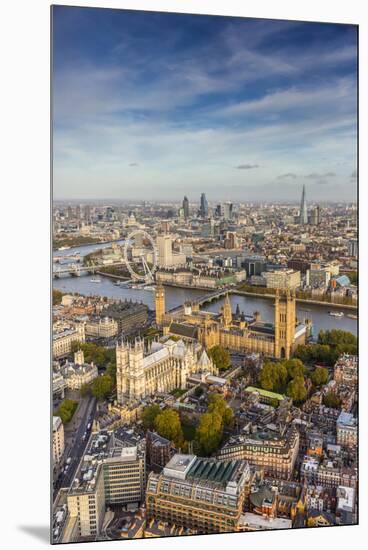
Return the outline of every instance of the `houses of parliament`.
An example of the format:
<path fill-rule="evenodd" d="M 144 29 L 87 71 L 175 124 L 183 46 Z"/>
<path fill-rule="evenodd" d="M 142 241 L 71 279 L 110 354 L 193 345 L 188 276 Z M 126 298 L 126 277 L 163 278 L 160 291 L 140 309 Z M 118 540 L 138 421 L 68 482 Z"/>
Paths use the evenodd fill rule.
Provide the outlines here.
<path fill-rule="evenodd" d="M 279 291 L 275 294 L 274 311 L 274 324 L 261 321 L 260 313 L 256 312 L 251 316 L 240 313 L 239 308 L 233 314 L 230 295 L 226 295 L 225 302 L 219 314 L 200 310 L 197 304 L 186 303 L 182 311 L 171 314 L 165 314 L 165 294 L 163 286 L 157 286 L 156 291 L 156 323 L 162 327 L 164 335 L 174 335 L 188 341 L 196 341 L 200 343 L 207 349 L 220 345 L 227 349 L 245 352 L 257 352 L 269 357 L 280 359 L 289 359 L 297 346 L 305 343 L 307 328 L 305 324 L 299 323 L 296 317 L 296 302 L 295 293 L 289 290 Z"/>

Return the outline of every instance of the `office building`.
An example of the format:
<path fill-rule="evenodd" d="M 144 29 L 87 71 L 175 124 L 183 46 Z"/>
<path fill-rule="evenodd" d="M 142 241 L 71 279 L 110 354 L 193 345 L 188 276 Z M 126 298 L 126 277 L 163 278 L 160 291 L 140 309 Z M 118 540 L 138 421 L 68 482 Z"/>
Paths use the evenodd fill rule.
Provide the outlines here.
<path fill-rule="evenodd" d="M 62 323 L 55 323 L 53 329 L 53 358 L 56 359 L 63 357 L 71 353 L 72 349 L 72 344 L 75 342 L 85 343 L 85 329 L 83 323 L 72 324 Z"/>
<path fill-rule="evenodd" d="M 102 318 L 98 317 L 89 319 L 85 325 L 85 332 L 86 336 L 94 338 L 111 338 L 115 337 L 118 333 L 118 322 L 114 319 L 110 318 L 106 316 Z"/>
<path fill-rule="evenodd" d="M 320 224 L 320 207 L 317 205 L 312 209 L 310 217 L 310 224 L 316 226 Z"/>
<path fill-rule="evenodd" d="M 266 284 L 267 288 L 279 289 L 281 290 L 285 289 L 294 290 L 300 287 L 301 283 L 301 275 L 299 271 L 295 271 L 291 269 L 281 269 L 279 270 L 267 271 L 262 273 L 262 277 L 266 280 Z"/>
<path fill-rule="evenodd" d="M 291 426 L 283 433 L 271 430 L 267 428 L 259 428 L 246 434 L 232 437 L 218 452 L 218 459 L 223 460 L 245 460 L 251 465 L 256 466 L 263 470 L 265 476 L 277 478 L 288 479 L 292 478 L 295 462 L 298 454 L 299 446 L 299 433 L 295 427 Z"/>
<path fill-rule="evenodd" d="M 201 194 L 200 203 L 200 209 L 199 211 L 200 217 L 205 218 L 209 217 L 208 216 L 208 204 L 205 193 L 203 193 Z"/>
<path fill-rule="evenodd" d="M 306 196 L 305 185 L 303 185 L 301 203 L 300 210 L 300 214 L 299 221 L 300 225 L 307 225 L 308 223 L 308 216 L 307 207 Z"/>
<path fill-rule="evenodd" d="M 194 530 L 200 533 L 216 533 L 238 531 L 240 518 L 243 510 L 244 502 L 250 490 L 251 475 L 249 465 L 243 460 L 218 461 L 200 458 L 193 455 L 176 454 L 165 467 L 161 474 L 149 473 L 146 494 L 147 521 L 154 519 Z"/>
<path fill-rule="evenodd" d="M 233 208 L 233 204 L 230 202 L 226 202 L 223 206 L 223 216 L 225 220 L 231 220 L 232 218 Z"/>
<path fill-rule="evenodd" d="M 260 276 L 266 269 L 267 264 L 264 256 L 258 255 L 245 255 L 242 260 L 242 264 L 246 271 L 247 277 L 256 276 Z"/>
<path fill-rule="evenodd" d="M 172 254 L 172 238 L 168 235 L 162 235 L 157 237 L 158 259 L 158 266 L 164 268 L 170 267 L 173 265 Z"/>
<path fill-rule="evenodd" d="M 357 258 L 358 256 L 358 240 L 356 239 L 351 239 L 348 243 L 348 255 L 352 257 Z"/>
<path fill-rule="evenodd" d="M 89 442 L 78 468 L 67 496 L 67 502 L 69 521 L 74 520 L 79 540 L 93 540 L 100 534 L 107 506 L 112 505 L 139 505 L 143 502 L 146 477 L 145 470 L 145 452 L 143 442 L 138 441 L 134 444 L 124 438 L 124 434 L 118 430 L 113 433 L 105 432 L 95 433 Z"/>
<path fill-rule="evenodd" d="M 215 216 L 216 218 L 220 218 L 222 215 L 222 209 L 221 204 L 217 204 L 219 205 L 216 205 L 215 212 Z"/>
<path fill-rule="evenodd" d="M 189 217 L 189 201 L 187 197 L 188 196 L 184 196 L 184 197 L 182 205 L 184 217 L 186 219 L 190 218 Z"/>
<path fill-rule="evenodd" d="M 108 305 L 103 310 L 103 314 L 109 318 L 116 321 L 118 326 L 118 334 L 128 334 L 136 329 L 145 325 L 148 317 L 148 309 L 146 305 L 141 303 L 133 303 L 129 301 L 119 302 Z"/>

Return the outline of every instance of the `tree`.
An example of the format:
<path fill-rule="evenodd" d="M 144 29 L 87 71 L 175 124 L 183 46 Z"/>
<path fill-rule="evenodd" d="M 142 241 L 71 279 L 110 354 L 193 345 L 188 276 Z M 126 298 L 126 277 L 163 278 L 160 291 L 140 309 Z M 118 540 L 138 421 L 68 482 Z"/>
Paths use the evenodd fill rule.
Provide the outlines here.
<path fill-rule="evenodd" d="M 323 403 L 326 407 L 339 409 L 341 405 L 341 401 L 337 395 L 334 392 L 330 391 L 323 396 Z"/>
<path fill-rule="evenodd" d="M 147 429 L 152 430 L 154 429 L 154 423 L 156 418 L 161 412 L 159 405 L 155 404 L 145 408 L 142 414 L 142 419 L 144 428 L 147 430 Z"/>
<path fill-rule="evenodd" d="M 68 399 L 64 399 L 59 406 L 56 415 L 60 417 L 64 425 L 70 422 L 73 417 L 73 416 L 78 405 L 78 402 L 73 400 Z"/>
<path fill-rule="evenodd" d="M 328 380 L 329 374 L 328 369 L 321 367 L 317 367 L 313 372 L 311 376 L 312 381 L 316 386 L 320 386 L 326 384 Z"/>
<path fill-rule="evenodd" d="M 202 415 L 196 431 L 196 437 L 201 453 L 207 456 L 213 453 L 218 449 L 222 439 L 223 429 L 223 421 L 220 415 L 216 412 L 209 413 L 208 412 Z"/>
<path fill-rule="evenodd" d="M 158 434 L 167 439 L 173 442 L 178 447 L 183 445 L 184 440 L 179 414 L 175 411 L 171 409 L 166 409 L 157 415 L 154 421 L 154 427 Z"/>
<path fill-rule="evenodd" d="M 301 360 L 297 358 L 293 358 L 284 362 L 284 364 L 287 370 L 289 378 L 292 379 L 299 376 L 303 377 L 305 372 L 304 366 L 302 361 Z"/>
<path fill-rule="evenodd" d="M 318 343 L 333 346 L 348 344 L 357 345 L 357 340 L 356 336 L 349 332 L 341 330 L 333 329 L 334 330 L 320 331 L 318 338 Z"/>
<path fill-rule="evenodd" d="M 63 293 L 60 291 L 56 289 L 53 289 L 52 292 L 52 304 L 54 305 L 52 306 L 61 304 Z"/>
<path fill-rule="evenodd" d="M 304 378 L 300 376 L 297 376 L 289 382 L 287 389 L 287 395 L 294 401 L 298 403 L 304 401 L 307 395 L 307 391 L 305 385 Z"/>
<path fill-rule="evenodd" d="M 229 426 L 233 424 L 234 420 L 234 415 L 233 410 L 229 407 L 227 407 L 224 412 L 223 419 L 224 424 L 225 426 Z"/>
<path fill-rule="evenodd" d="M 219 345 L 216 345 L 209 350 L 208 355 L 213 361 L 216 367 L 221 371 L 227 370 L 231 365 L 231 360 L 229 352 L 226 349 Z"/>
<path fill-rule="evenodd" d="M 307 345 L 299 345 L 295 351 L 294 357 L 298 358 L 304 363 L 309 364 L 319 362 L 332 366 L 336 361 L 339 355 L 337 351 L 332 349 L 330 345 L 324 344 L 309 344 Z"/>
<path fill-rule="evenodd" d="M 219 394 L 212 393 L 209 397 L 209 404 L 207 412 L 212 413 L 216 413 L 220 415 L 222 422 L 222 426 L 226 425 L 227 426 L 231 424 L 233 420 L 234 415 L 232 410 L 227 404 L 223 396 Z"/>
<path fill-rule="evenodd" d="M 92 394 L 97 400 L 101 401 L 107 397 L 111 392 L 113 388 L 113 381 L 109 375 L 105 374 L 106 375 L 99 376 L 95 378 L 92 384 Z"/>
<path fill-rule="evenodd" d="M 271 362 L 265 362 L 260 373 L 259 380 L 262 389 L 269 390 L 267 391 L 283 392 L 287 383 L 288 379 L 288 371 L 284 363 L 284 362 L 273 363 Z"/>

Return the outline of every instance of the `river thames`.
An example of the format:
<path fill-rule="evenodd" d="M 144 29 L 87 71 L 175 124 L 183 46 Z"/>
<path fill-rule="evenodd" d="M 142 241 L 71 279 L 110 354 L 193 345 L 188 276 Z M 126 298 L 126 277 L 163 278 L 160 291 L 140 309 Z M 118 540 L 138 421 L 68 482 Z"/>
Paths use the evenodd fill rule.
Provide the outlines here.
<path fill-rule="evenodd" d="M 91 275 L 85 275 L 80 277 L 63 277 L 53 280 L 53 287 L 66 293 L 79 293 L 85 295 L 98 295 L 141 302 L 154 310 L 154 294 L 153 290 L 136 289 L 118 286 L 109 277 L 100 277 L 101 283 L 91 282 Z M 351 319 L 346 316 L 352 312 L 342 307 L 341 311 L 345 314 L 340 318 L 330 316 L 328 306 L 299 303 L 297 307 L 297 316 L 300 322 L 307 318 L 312 320 L 314 336 L 317 336 L 320 330 L 339 329 L 345 330 L 357 335 L 357 320 Z M 251 314 L 255 311 L 259 311 L 263 320 L 273 322 L 274 313 L 273 300 L 265 298 L 235 295 L 231 295 L 232 308 L 234 313 L 237 306 L 246 314 Z M 205 294 L 203 290 L 176 288 L 165 286 L 166 311 L 181 305 L 187 300 L 191 300 Z M 64 257 L 66 264 L 71 254 L 79 253 L 81 257 L 97 249 L 109 246 L 112 246 L 108 243 L 83 246 L 76 248 L 54 252 L 54 256 Z M 217 313 L 223 304 L 223 299 L 205 305 L 204 309 Z"/>

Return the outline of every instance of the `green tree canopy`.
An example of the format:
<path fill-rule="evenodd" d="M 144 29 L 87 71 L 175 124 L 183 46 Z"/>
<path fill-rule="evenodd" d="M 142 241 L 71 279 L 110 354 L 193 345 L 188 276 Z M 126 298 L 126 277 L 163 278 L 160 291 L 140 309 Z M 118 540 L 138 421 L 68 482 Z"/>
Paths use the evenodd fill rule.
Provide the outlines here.
<path fill-rule="evenodd" d="M 229 352 L 226 349 L 219 345 L 212 347 L 208 352 L 209 357 L 212 359 L 216 367 L 221 371 L 227 370 L 231 365 L 231 360 Z"/>
<path fill-rule="evenodd" d="M 296 358 L 293 358 L 283 362 L 287 370 L 289 378 L 293 379 L 299 376 L 303 377 L 305 373 L 305 371 L 303 363 L 300 359 Z"/>
<path fill-rule="evenodd" d="M 154 422 L 156 418 L 161 412 L 159 405 L 155 404 L 145 408 L 142 414 L 142 419 L 144 428 L 147 430 L 147 429 L 152 430 L 154 429 Z"/>
<path fill-rule="evenodd" d="M 270 391 L 279 392 L 283 392 L 287 383 L 288 379 L 288 372 L 287 368 L 283 362 L 274 363 L 272 362 L 265 362 L 262 368 L 259 379 L 260 384 L 263 389 Z"/>
<path fill-rule="evenodd" d="M 92 394 L 97 400 L 101 401 L 107 397 L 111 392 L 113 388 L 113 381 L 109 375 L 105 374 L 96 378 L 95 378 L 92 384 Z"/>
<path fill-rule="evenodd" d="M 57 305 L 61 304 L 63 293 L 60 291 L 56 289 L 53 289 L 52 292 L 52 303 L 53 305 Z"/>
<path fill-rule="evenodd" d="M 297 403 L 304 401 L 307 395 L 307 390 L 306 390 L 304 378 L 300 376 L 297 376 L 289 382 L 287 389 L 287 394 L 291 399 Z"/>
<path fill-rule="evenodd" d="M 323 403 L 326 407 L 339 409 L 341 405 L 341 401 L 337 395 L 333 392 L 331 391 L 329 392 L 323 396 Z"/>
<path fill-rule="evenodd" d="M 317 367 L 313 372 L 311 376 L 312 381 L 316 386 L 320 386 L 326 384 L 328 380 L 329 374 L 328 369 L 321 367 Z"/>
<path fill-rule="evenodd" d="M 57 409 L 56 415 L 60 417 L 64 425 L 70 422 L 73 417 L 73 416 L 78 405 L 78 402 L 73 400 L 68 399 L 64 399 L 59 406 L 58 411 Z"/>
<path fill-rule="evenodd" d="M 338 357 L 338 352 L 334 351 L 329 345 L 323 344 L 309 344 L 307 345 L 299 345 L 295 351 L 294 357 L 299 358 L 303 363 L 312 364 L 310 363 L 320 362 L 329 365 L 333 365 L 336 361 Z"/>
<path fill-rule="evenodd" d="M 177 447 L 183 446 L 184 440 L 180 419 L 179 414 L 175 411 L 171 409 L 165 409 L 157 415 L 154 421 L 154 427 L 158 434 L 167 439 L 174 442 Z"/>
<path fill-rule="evenodd" d="M 209 405 L 207 411 L 207 412 L 211 413 L 215 413 L 219 414 L 222 420 L 222 425 L 225 426 L 229 425 L 232 423 L 234 415 L 232 409 L 228 405 L 226 401 L 222 395 L 214 393 L 210 394 L 208 401 Z"/>
<path fill-rule="evenodd" d="M 196 437 L 201 453 L 207 456 L 211 454 L 217 450 L 221 442 L 223 431 L 223 420 L 217 411 L 211 413 L 208 412 L 202 415 L 196 432 Z"/>

